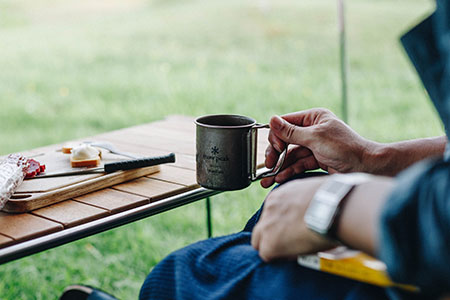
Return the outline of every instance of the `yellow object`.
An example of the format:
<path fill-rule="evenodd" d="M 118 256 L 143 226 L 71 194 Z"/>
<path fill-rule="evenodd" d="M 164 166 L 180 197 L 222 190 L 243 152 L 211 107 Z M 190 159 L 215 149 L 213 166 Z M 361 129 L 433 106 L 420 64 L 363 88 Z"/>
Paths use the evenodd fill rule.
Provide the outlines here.
<path fill-rule="evenodd" d="M 401 284 L 395 283 L 388 277 L 386 265 L 382 262 L 360 251 L 352 250 L 342 246 L 327 251 L 319 252 L 313 255 L 299 256 L 297 260 L 300 265 L 325 272 L 367 283 L 383 287 L 398 287 L 410 291 L 415 292 L 419 291 L 419 288 L 411 285 Z"/>

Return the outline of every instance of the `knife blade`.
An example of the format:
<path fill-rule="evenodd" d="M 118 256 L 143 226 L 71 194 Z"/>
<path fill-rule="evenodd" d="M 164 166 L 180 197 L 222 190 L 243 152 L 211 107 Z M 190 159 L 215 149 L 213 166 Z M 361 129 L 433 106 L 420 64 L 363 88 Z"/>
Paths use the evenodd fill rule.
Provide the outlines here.
<path fill-rule="evenodd" d="M 53 177 L 66 176 L 101 173 L 110 173 L 121 170 L 128 170 L 140 168 L 145 167 L 153 166 L 166 163 L 171 163 L 175 162 L 175 153 L 171 153 L 163 156 L 140 158 L 139 159 L 125 160 L 106 164 L 102 167 L 98 167 L 80 170 L 73 170 L 58 172 L 41 174 L 27 179 L 32 179 Z"/>

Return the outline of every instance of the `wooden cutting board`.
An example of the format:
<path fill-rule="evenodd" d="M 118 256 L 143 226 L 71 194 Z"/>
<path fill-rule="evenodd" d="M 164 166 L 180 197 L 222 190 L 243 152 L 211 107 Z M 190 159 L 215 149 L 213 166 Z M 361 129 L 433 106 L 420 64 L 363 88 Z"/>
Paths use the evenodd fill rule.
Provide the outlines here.
<path fill-rule="evenodd" d="M 159 171 L 159 166 L 154 166 L 124 171 L 119 171 L 107 174 L 103 173 L 57 177 L 26 179 L 18 188 L 15 193 L 7 203 L 3 209 L 4 211 L 18 213 L 26 212 L 88 193 L 140 177 L 155 173 Z M 76 170 L 78 168 L 71 168 L 70 161 L 70 155 L 62 153 L 55 145 L 55 149 L 49 151 L 45 153 L 40 153 L 30 157 L 46 165 L 46 171 L 50 173 L 63 171 Z M 129 159 L 121 156 L 102 151 L 101 167 L 105 164 L 122 160 Z"/>

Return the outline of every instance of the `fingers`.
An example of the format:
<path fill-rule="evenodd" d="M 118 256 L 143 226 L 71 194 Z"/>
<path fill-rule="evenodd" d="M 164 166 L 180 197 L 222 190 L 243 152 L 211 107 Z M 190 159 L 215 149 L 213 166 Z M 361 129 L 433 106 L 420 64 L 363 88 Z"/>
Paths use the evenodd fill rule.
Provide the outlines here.
<path fill-rule="evenodd" d="M 270 145 L 269 145 L 266 150 L 265 155 L 265 166 L 270 169 L 274 168 L 276 165 L 278 161 L 279 157 L 279 152 L 278 152 Z M 263 178 L 260 182 L 260 183 L 263 188 L 267 188 L 274 184 L 274 177 L 266 177 L 268 178 Z"/>
<path fill-rule="evenodd" d="M 325 109 L 320 108 L 316 109 L 312 109 L 293 113 L 281 116 L 283 117 L 275 116 L 271 118 L 270 123 L 271 130 L 270 130 L 268 139 L 271 145 L 267 150 L 266 155 L 266 167 L 271 168 L 275 165 L 279 155 L 285 148 L 287 143 L 292 144 L 308 146 L 308 142 L 312 137 L 311 132 L 311 128 L 306 128 L 309 126 L 317 125 L 321 120 L 327 117 L 335 117 L 333 113 Z"/>
<path fill-rule="evenodd" d="M 325 118 L 337 118 L 330 110 L 323 108 L 316 108 L 312 109 L 302 111 L 286 114 L 282 116 L 283 119 L 292 124 L 303 127 L 311 126 L 316 125 Z"/>
<path fill-rule="evenodd" d="M 275 177 L 268 177 L 261 179 L 260 184 L 263 188 L 268 188 L 274 184 L 275 182 Z"/>
<path fill-rule="evenodd" d="M 262 233 L 261 224 L 258 222 L 255 226 L 252 232 L 251 239 L 251 244 L 253 247 L 254 248 L 259 251 L 260 249 L 261 239 Z M 265 207 L 267 206 L 263 206 L 261 214 L 259 218 L 261 221 L 261 219 L 265 214 Z M 270 198 L 271 194 L 270 192 L 266 197 L 265 202 L 266 203 L 268 202 L 266 201 Z"/>
<path fill-rule="evenodd" d="M 260 257 L 263 261 L 268 262 L 272 259 L 270 254 L 273 252 L 268 249 L 267 248 L 267 243 L 262 241 L 262 239 L 264 235 L 260 226 L 256 225 L 252 233 L 251 241 L 251 245 L 252 245 L 254 249 L 258 251 Z"/>
<path fill-rule="evenodd" d="M 288 167 L 275 176 L 274 181 L 278 183 L 282 183 L 288 180 L 294 176 L 302 173 L 309 170 L 313 170 L 319 168 L 319 166 L 316 160 L 313 155 L 310 155 L 310 156 L 300 159 L 293 164 Z"/>
<path fill-rule="evenodd" d="M 271 127 L 271 129 L 269 133 L 268 140 L 274 151 L 275 151 L 279 154 L 280 153 L 285 149 L 286 145 L 286 143 L 276 135 L 274 130 L 272 127 L 272 125 L 270 125 Z"/>
<path fill-rule="evenodd" d="M 313 170 L 319 168 L 318 163 L 310 150 L 306 148 L 298 146 L 289 150 L 284 163 L 282 169 L 278 175 L 272 177 L 264 178 L 260 181 L 261 187 L 267 188 L 274 184 L 275 182 L 279 183 L 283 183 L 289 179 L 293 176 L 301 173 L 308 170 Z M 276 161 L 272 164 L 272 168 L 275 165 Z M 266 156 L 266 163 L 268 158 Z"/>
<path fill-rule="evenodd" d="M 266 151 L 266 153 L 265 166 L 270 169 L 275 167 L 277 163 L 279 158 L 279 154 L 273 147 L 269 145 Z M 300 147 L 295 147 L 297 148 L 290 149 L 287 154 L 285 160 L 283 164 L 282 169 L 285 168 L 294 162 L 295 162 L 295 160 L 301 156 L 295 153 L 299 151 L 297 150 L 301 150 Z M 275 182 L 275 178 L 276 177 L 272 176 L 271 177 L 263 178 L 260 182 L 260 183 L 263 188 L 267 188 L 271 186 Z"/>
<path fill-rule="evenodd" d="M 268 236 L 268 229 L 270 232 L 270 227 L 267 226 L 268 221 L 266 220 L 263 225 L 262 223 L 258 222 L 252 231 L 251 242 L 252 247 L 258 251 L 260 256 L 263 261 L 268 262 L 271 260 L 271 254 L 273 253 L 272 249 L 269 249 L 271 244 L 270 233 Z M 261 213 L 260 220 L 266 217 L 266 209 L 268 201 L 270 197 L 270 193 L 265 201 L 266 205 Z M 269 240 L 266 239 L 269 237 Z"/>
<path fill-rule="evenodd" d="M 260 232 L 258 225 L 257 227 L 257 224 L 252 232 L 251 239 L 251 243 L 252 247 L 259 251 L 259 247 L 261 234 L 261 230 Z"/>
<path fill-rule="evenodd" d="M 269 145 L 266 150 L 265 155 L 265 166 L 268 168 L 273 168 L 276 164 L 278 160 L 280 152 L 279 152 L 276 150 L 270 145 Z"/>
<path fill-rule="evenodd" d="M 280 153 L 284 149 L 283 144 L 287 143 L 308 146 L 308 143 L 311 139 L 311 127 L 319 124 L 327 120 L 338 119 L 332 112 L 324 108 L 317 108 L 283 115 L 282 117 L 274 116 L 270 121 L 271 133 L 274 137 L 269 136 L 269 140 Z"/>
<path fill-rule="evenodd" d="M 286 143 L 291 144 L 307 146 L 309 145 L 311 138 L 311 127 L 301 127 L 290 123 L 278 116 L 273 116 L 270 121 L 270 126 L 271 130 L 269 134 L 269 141 L 273 147 L 277 150 L 283 150 Z"/>

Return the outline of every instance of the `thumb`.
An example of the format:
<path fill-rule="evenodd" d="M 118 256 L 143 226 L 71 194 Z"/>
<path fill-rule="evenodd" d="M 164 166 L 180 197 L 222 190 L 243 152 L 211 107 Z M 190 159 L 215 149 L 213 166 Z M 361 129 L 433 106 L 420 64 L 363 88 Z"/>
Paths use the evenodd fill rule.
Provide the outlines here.
<path fill-rule="evenodd" d="M 310 132 L 309 128 L 305 127 L 301 127 L 290 123 L 278 116 L 273 116 L 270 121 L 270 127 L 273 132 L 278 138 L 287 143 L 290 144 L 302 145 L 307 146 L 309 142 Z"/>

